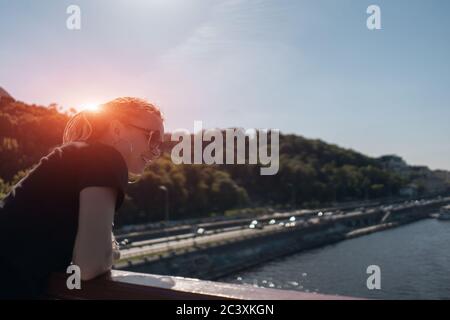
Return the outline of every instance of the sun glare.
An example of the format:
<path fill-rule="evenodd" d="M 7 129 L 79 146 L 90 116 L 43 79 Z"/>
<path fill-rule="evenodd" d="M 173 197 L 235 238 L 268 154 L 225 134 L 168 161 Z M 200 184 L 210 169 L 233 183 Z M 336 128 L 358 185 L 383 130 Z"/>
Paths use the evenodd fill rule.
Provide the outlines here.
<path fill-rule="evenodd" d="M 99 111 L 99 104 L 93 103 L 89 103 L 81 105 L 80 109 L 82 110 L 95 111 Z"/>

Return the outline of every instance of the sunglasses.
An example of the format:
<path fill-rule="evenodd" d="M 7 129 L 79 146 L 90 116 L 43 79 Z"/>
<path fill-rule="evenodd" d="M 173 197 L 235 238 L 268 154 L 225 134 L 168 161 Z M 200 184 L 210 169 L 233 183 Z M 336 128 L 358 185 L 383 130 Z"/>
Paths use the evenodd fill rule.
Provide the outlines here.
<path fill-rule="evenodd" d="M 157 151 L 159 155 L 161 153 L 161 149 L 162 143 L 160 132 L 159 130 L 149 130 L 128 123 L 126 124 L 141 131 L 145 133 L 148 138 L 147 144 L 149 149 L 153 152 Z"/>

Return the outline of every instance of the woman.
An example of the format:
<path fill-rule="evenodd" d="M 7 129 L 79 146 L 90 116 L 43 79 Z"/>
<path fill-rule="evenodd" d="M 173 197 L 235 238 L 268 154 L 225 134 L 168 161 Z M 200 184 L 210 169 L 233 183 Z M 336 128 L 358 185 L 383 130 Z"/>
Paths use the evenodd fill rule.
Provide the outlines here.
<path fill-rule="evenodd" d="M 63 137 L 63 145 L 54 149 L 50 154 L 42 158 L 36 167 L 16 185 L 0 205 L 0 242 L 2 246 L 0 253 L 0 298 L 21 298 L 36 297 L 44 293 L 50 274 L 56 271 L 65 272 L 71 262 L 80 267 L 82 280 L 90 280 L 110 270 L 113 262 L 113 242 L 112 229 L 114 214 L 122 204 L 129 175 L 140 175 L 147 164 L 159 157 L 164 131 L 162 115 L 159 109 L 143 100 L 135 98 L 119 98 L 100 106 L 98 111 L 83 111 L 72 117 L 66 126 Z"/>

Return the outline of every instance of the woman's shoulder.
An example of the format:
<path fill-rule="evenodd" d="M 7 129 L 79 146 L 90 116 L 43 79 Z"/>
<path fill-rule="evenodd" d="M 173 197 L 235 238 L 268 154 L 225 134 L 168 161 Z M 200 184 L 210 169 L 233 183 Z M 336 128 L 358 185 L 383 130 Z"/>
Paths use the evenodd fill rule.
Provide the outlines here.
<path fill-rule="evenodd" d="M 122 167 L 126 166 L 125 160 L 118 150 L 111 146 L 103 143 L 97 142 L 92 142 L 76 141 L 61 145 L 61 146 L 54 149 L 54 153 L 55 152 L 66 154 L 69 156 L 73 156 L 80 159 L 79 160 L 91 161 L 101 164 L 102 161 L 107 161 L 107 163 L 114 163 Z"/>
<path fill-rule="evenodd" d="M 128 179 L 128 170 L 126 162 L 120 152 L 113 147 L 99 142 L 87 142 L 78 141 L 63 144 L 52 149 L 51 152 L 40 160 L 39 167 L 49 167 L 54 171 L 71 169 L 78 174 L 93 175 L 115 175 L 127 183 Z"/>
<path fill-rule="evenodd" d="M 121 153 L 112 146 L 98 142 L 87 142 L 77 141 L 63 144 L 55 148 L 45 157 L 41 159 L 41 163 L 47 161 L 50 167 L 60 167 L 65 169 L 70 168 L 79 174 L 86 175 L 116 175 L 118 179 L 126 184 L 128 180 L 128 170 L 127 165 Z"/>
<path fill-rule="evenodd" d="M 102 176 L 116 176 L 119 181 L 121 181 L 121 184 L 126 185 L 128 180 L 128 170 L 127 165 L 122 155 L 118 150 L 111 146 L 100 142 L 72 142 L 61 146 L 62 150 L 67 153 L 70 158 L 75 162 L 79 172 L 89 176 L 89 175 Z"/>
<path fill-rule="evenodd" d="M 79 153 L 79 158 L 75 160 L 78 174 L 77 182 L 79 191 L 87 187 L 111 187 L 115 188 L 119 191 L 116 203 L 116 209 L 120 207 L 123 201 L 126 188 L 128 184 L 128 169 L 125 161 L 120 152 L 113 147 L 102 143 L 96 142 L 89 143 L 83 142 L 80 143 L 76 142 L 65 146 L 65 148 L 71 148 Z"/>

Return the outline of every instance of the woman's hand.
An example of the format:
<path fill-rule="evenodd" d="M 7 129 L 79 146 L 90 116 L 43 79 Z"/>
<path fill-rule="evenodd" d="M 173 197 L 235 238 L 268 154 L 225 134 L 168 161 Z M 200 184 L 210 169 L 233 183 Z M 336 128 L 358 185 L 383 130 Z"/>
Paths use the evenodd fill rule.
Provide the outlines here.
<path fill-rule="evenodd" d="M 113 233 L 112 234 L 112 254 L 113 262 L 120 260 L 120 246 L 119 244 L 116 240 Z"/>
<path fill-rule="evenodd" d="M 121 254 L 120 256 L 120 251 L 118 250 L 114 250 L 113 248 L 113 262 L 116 262 L 120 260 Z"/>

